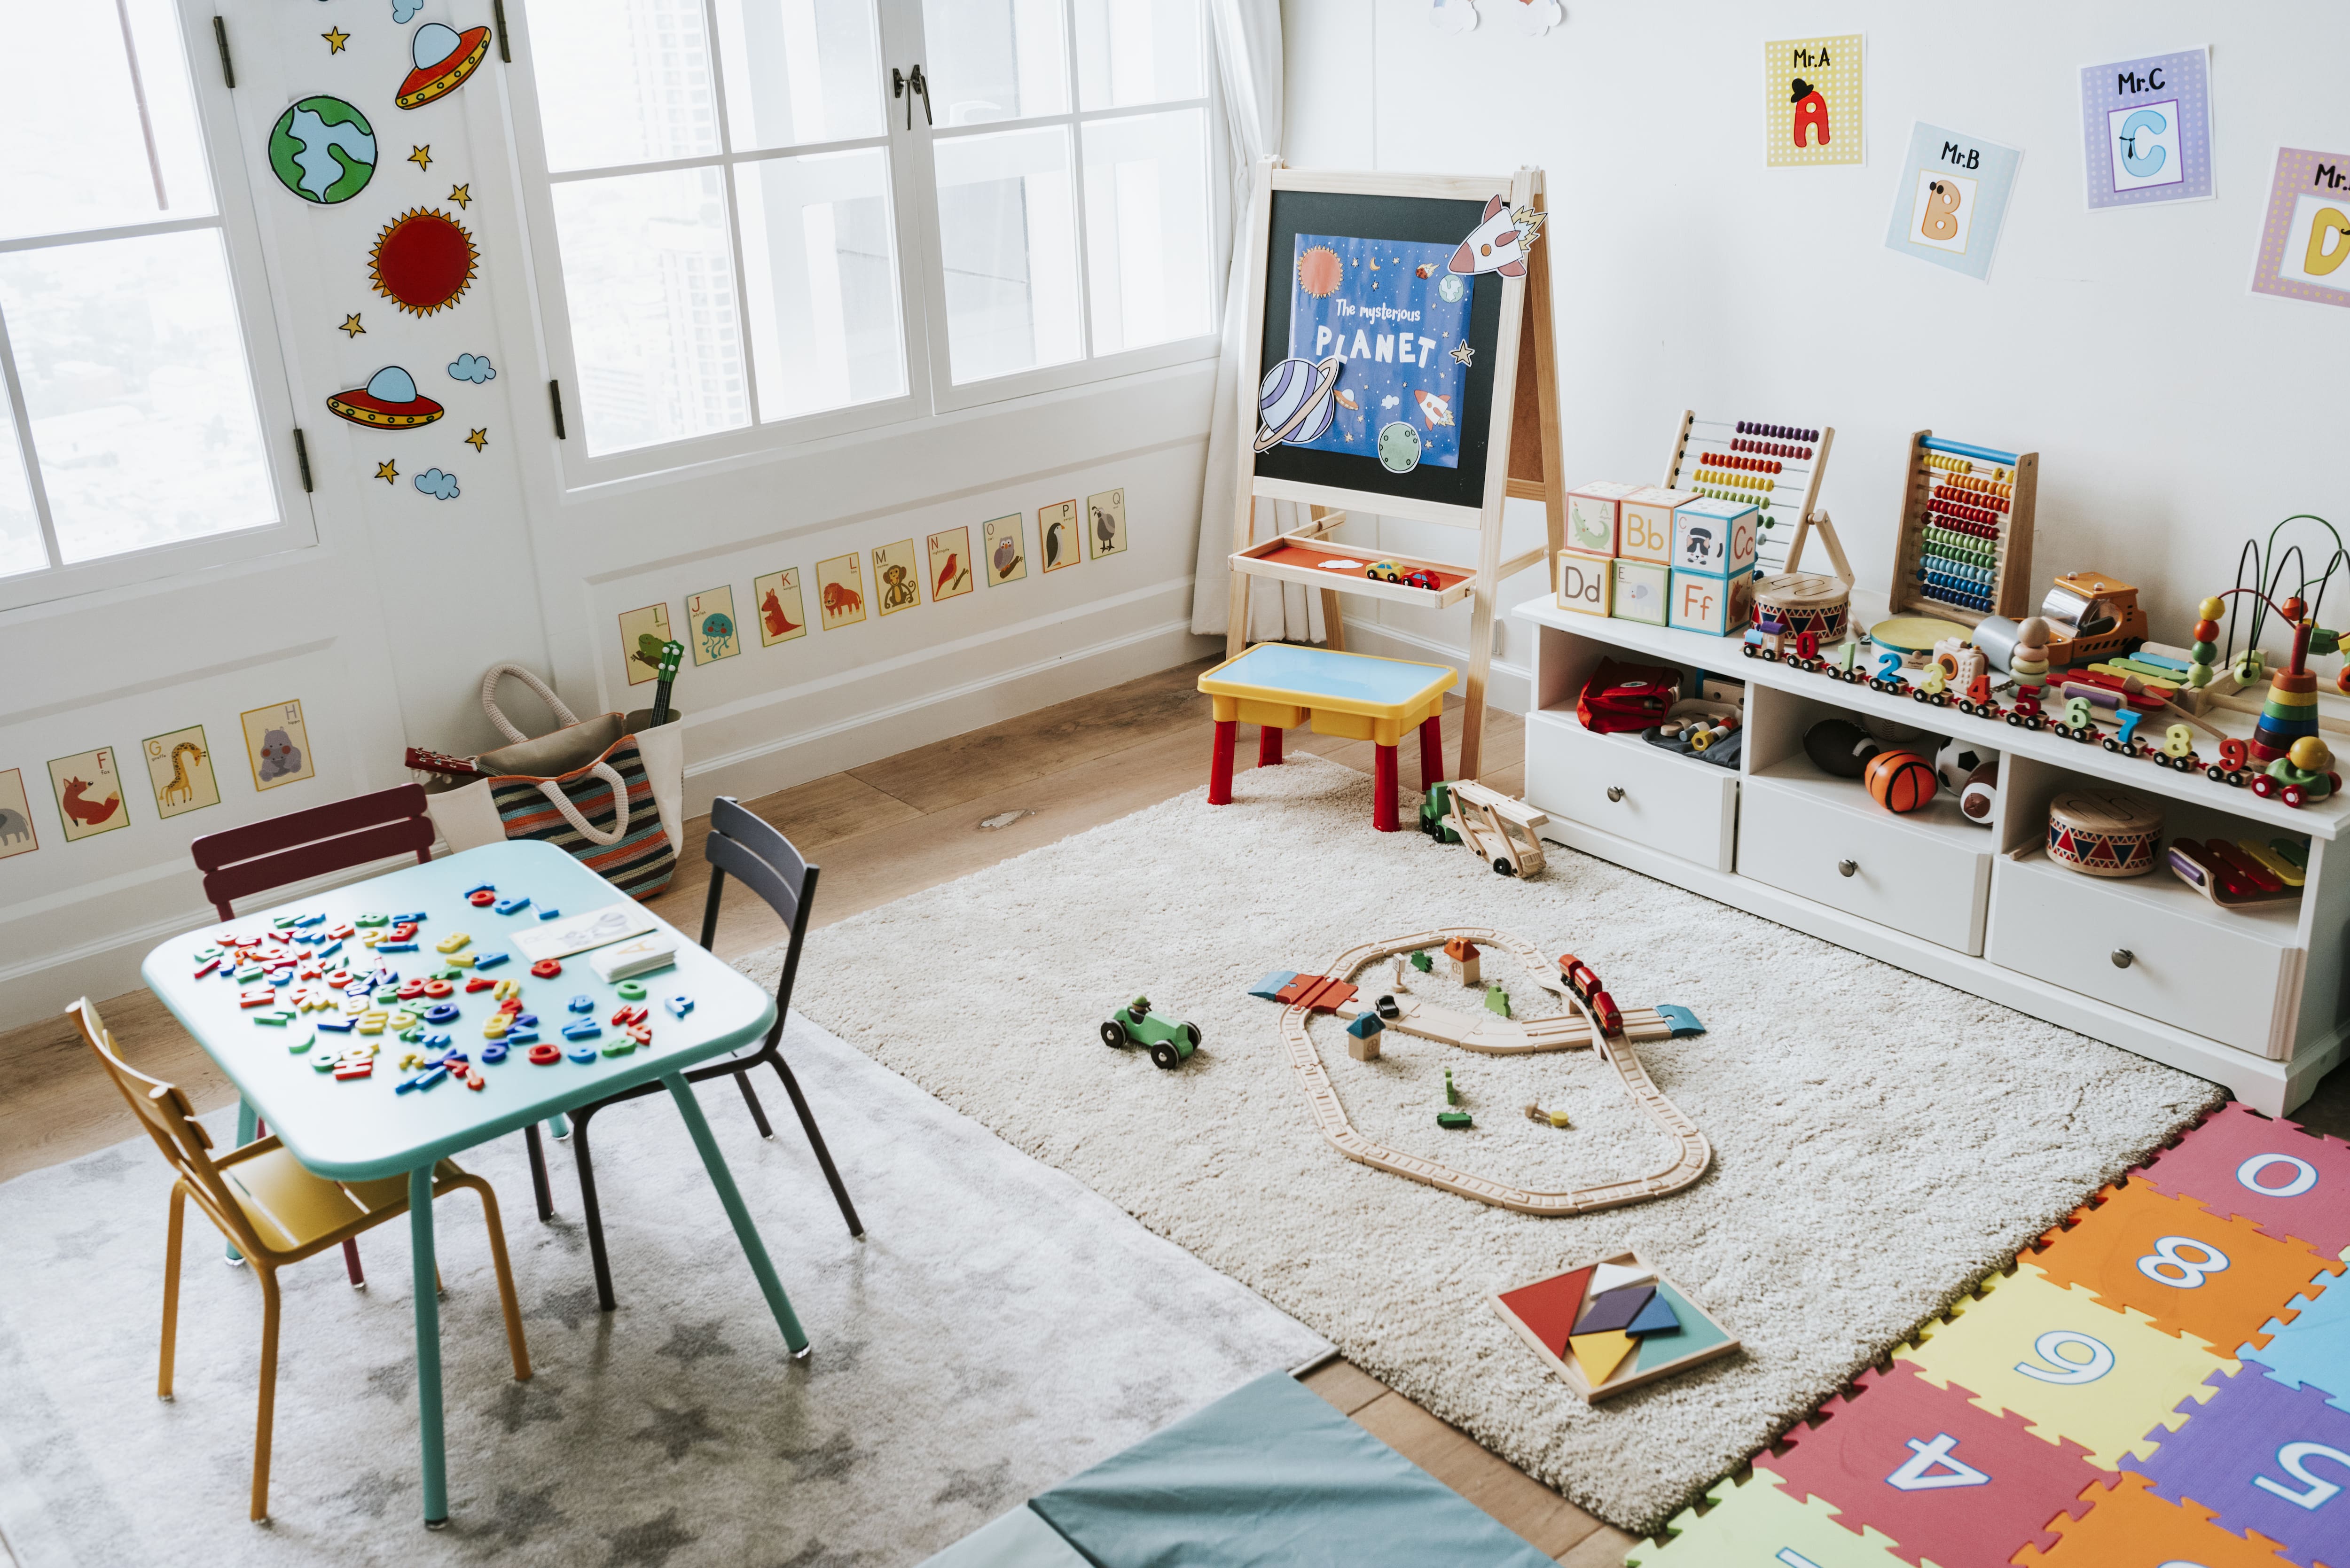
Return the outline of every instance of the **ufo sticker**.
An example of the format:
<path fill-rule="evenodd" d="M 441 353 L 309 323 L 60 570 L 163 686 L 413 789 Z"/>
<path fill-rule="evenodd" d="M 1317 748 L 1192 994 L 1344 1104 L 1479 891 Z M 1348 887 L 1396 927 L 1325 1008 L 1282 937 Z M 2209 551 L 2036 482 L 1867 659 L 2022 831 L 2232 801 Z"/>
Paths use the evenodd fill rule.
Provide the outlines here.
<path fill-rule="evenodd" d="M 1305 358 L 1284 358 L 1266 372 L 1260 388 L 1261 426 L 1254 441 L 1254 451 L 1261 452 L 1281 443 L 1309 444 L 1328 432 L 1337 408 L 1332 393 L 1347 361 L 1335 353 L 1317 363 Z"/>
<path fill-rule="evenodd" d="M 476 275 L 474 264 L 479 257 L 468 233 L 457 221 L 436 209 L 411 209 L 386 224 L 370 253 L 370 273 L 377 292 L 388 297 L 403 312 L 425 317 L 455 304 Z"/>
<path fill-rule="evenodd" d="M 370 378 L 365 388 L 334 394 L 326 400 L 329 410 L 350 422 L 379 429 L 400 430 L 417 428 L 441 419 L 444 410 L 442 404 L 420 394 L 410 373 L 400 366 L 386 366 Z"/>
<path fill-rule="evenodd" d="M 321 95 L 306 98 L 289 106 L 277 119 L 270 134 L 267 153 L 272 171 L 287 190 L 307 201 L 322 204 L 336 204 L 355 196 L 369 183 L 377 164 L 377 142 L 370 125 L 359 109 L 338 98 Z"/>
<path fill-rule="evenodd" d="M 445 25 L 432 22 L 417 29 L 412 39 L 413 69 L 404 80 L 394 100 L 399 108 L 411 110 L 443 97 L 463 84 L 486 57 L 491 32 L 487 26 L 470 27 L 462 34 Z"/>

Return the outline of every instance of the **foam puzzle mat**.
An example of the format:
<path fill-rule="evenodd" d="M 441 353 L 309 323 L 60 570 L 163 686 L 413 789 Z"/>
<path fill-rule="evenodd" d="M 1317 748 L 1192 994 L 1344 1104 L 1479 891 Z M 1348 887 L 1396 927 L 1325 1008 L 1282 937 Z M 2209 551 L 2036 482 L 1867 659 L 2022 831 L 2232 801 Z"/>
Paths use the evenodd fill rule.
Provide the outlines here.
<path fill-rule="evenodd" d="M 1754 1459 L 1748 1480 L 1725 1479 L 1668 1525 L 1665 1542 L 1633 1550 L 1626 1568 L 2350 1568 L 2350 1282 L 2337 1282 L 2350 1251 L 2350 1145 L 2230 1104 L 2090 1201 L 1978 1289 Z"/>

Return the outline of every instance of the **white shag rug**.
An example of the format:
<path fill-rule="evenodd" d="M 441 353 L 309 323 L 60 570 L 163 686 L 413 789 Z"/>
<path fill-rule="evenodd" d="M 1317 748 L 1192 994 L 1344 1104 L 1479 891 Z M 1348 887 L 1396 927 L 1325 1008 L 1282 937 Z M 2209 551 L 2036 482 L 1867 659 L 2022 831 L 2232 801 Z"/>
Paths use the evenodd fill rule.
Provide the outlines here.
<path fill-rule="evenodd" d="M 832 926 L 810 937 L 795 1006 L 1286 1310 L 1377 1376 L 1614 1524 L 1648 1532 L 2074 1206 L 2222 1097 L 2205 1082 L 1585 856 L 1557 848 L 1545 876 L 1520 882 L 1415 834 L 1372 831 L 1367 776 L 1308 755 L 1245 775 L 1222 808 L 1195 792 Z M 1246 992 L 1269 970 L 1316 971 L 1356 943 L 1450 925 L 1489 925 L 1590 961 L 1622 1005 L 1675 1002 L 1696 1011 L 1708 1033 L 1638 1048 L 1656 1081 L 1712 1140 L 1715 1166 L 1697 1186 L 1662 1200 L 1578 1218 L 1536 1219 L 1488 1206 L 1345 1159 L 1319 1136 L 1279 1041 L 1279 1008 Z M 1312 1031 L 1351 1117 L 1366 1135 L 1461 1166 L 1558 1188 L 1656 1168 L 1670 1150 L 1588 1052 L 1500 1060 L 1388 1033 L 1383 1061 L 1357 1064 L 1326 1016 Z M 1638 1248 L 1744 1342 L 1743 1353 L 1594 1407 L 1583 1406 L 1491 1312 L 1486 1293 L 1627 1247 Z M 1137 992 L 1203 1030 L 1203 1051 L 1174 1073 L 1100 1043 L 1099 1023 Z M 1448 1064 L 1477 1119 L 1467 1133 L 1436 1128 Z M 1555 1008 L 1498 960 L 1489 972 L 1531 1016 Z M 1572 1131 L 1531 1124 L 1519 1108 L 1530 1098 L 1570 1111 Z M 1431 995 L 1470 999 L 1439 976 L 1424 977 Z"/>

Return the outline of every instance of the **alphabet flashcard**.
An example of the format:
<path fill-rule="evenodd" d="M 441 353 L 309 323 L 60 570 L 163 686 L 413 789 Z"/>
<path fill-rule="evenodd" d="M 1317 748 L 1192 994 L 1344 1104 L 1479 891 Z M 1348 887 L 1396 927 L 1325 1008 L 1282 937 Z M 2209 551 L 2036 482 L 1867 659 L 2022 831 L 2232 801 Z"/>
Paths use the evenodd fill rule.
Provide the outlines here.
<path fill-rule="evenodd" d="M 1862 34 L 1773 40 L 1764 43 L 1764 100 L 1767 167 L 1788 167 L 1864 163 Z"/>
<path fill-rule="evenodd" d="M 101 747 L 82 753 L 50 761 L 47 765 L 58 805 L 66 841 L 73 842 L 128 826 L 130 818 L 124 789 L 112 747 Z"/>
<path fill-rule="evenodd" d="M 212 753 L 201 724 L 145 740 L 141 747 L 160 817 L 167 819 L 183 813 L 220 804 L 221 797 Z"/>
<path fill-rule="evenodd" d="M 39 847 L 21 769 L 0 770 L 0 859 L 32 852 Z"/>
<path fill-rule="evenodd" d="M 689 596 L 686 602 L 693 659 L 697 666 L 736 656 L 743 650 L 735 617 L 731 585 Z"/>
<path fill-rule="evenodd" d="M 619 616 L 619 640 L 629 685 L 633 686 L 656 680 L 660 672 L 660 649 L 671 639 L 666 602 L 625 611 Z"/>
<path fill-rule="evenodd" d="M 1128 548 L 1126 509 L 1123 487 L 1089 496 L 1087 500 L 1087 532 L 1093 559 L 1124 552 Z"/>
<path fill-rule="evenodd" d="M 2214 194 L 2208 48 L 2082 67 L 2081 76 L 2086 202 L 2091 211 L 2212 198 Z"/>
<path fill-rule="evenodd" d="M 771 647 L 780 642 L 806 637 L 807 628 L 797 568 L 789 568 L 754 578 L 753 587 L 763 647 Z"/>
<path fill-rule="evenodd" d="M 1987 276 L 2021 158 L 2020 151 L 1920 121 L 1915 125 L 1888 226 L 1887 247 L 1982 282 Z"/>
<path fill-rule="evenodd" d="M 1027 576 L 1027 562 L 1024 546 L 1024 517 L 1020 513 L 986 521 L 983 529 L 983 539 L 986 550 L 987 579 L 991 587 L 1023 579 Z"/>
<path fill-rule="evenodd" d="M 2350 255 L 2350 154 L 2280 148 L 2251 287 L 2254 292 L 2336 306 L 2350 305 L 2350 271 L 2342 265 Z"/>
<path fill-rule="evenodd" d="M 241 713 L 241 724 L 256 788 L 265 790 L 315 777 L 315 762 L 300 701 L 289 701 Z"/>
<path fill-rule="evenodd" d="M 975 585 L 968 526 L 962 526 L 927 535 L 926 545 L 931 599 L 934 603 L 972 592 Z"/>

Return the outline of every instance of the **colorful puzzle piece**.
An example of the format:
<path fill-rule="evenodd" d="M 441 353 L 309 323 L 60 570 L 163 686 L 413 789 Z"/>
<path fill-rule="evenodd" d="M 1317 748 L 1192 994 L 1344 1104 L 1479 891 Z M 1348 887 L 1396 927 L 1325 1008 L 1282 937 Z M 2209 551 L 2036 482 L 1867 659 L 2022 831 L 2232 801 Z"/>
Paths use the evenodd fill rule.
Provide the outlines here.
<path fill-rule="evenodd" d="M 1655 1293 L 1654 1285 L 1644 1284 L 1605 1293 L 1593 1297 L 1576 1328 L 1578 1335 L 1625 1330 L 1648 1304 Z"/>
<path fill-rule="evenodd" d="M 1593 1269 L 1587 1266 L 1501 1294 L 1502 1303 L 1545 1347 L 1563 1359 L 1568 1348 L 1568 1339 L 1580 1309 Z"/>
<path fill-rule="evenodd" d="M 1642 1338 L 1632 1369 L 1635 1374 L 1644 1373 L 1728 1342 L 1731 1335 L 1666 1282 L 1658 1282 L 1656 1301 L 1669 1303 L 1680 1325 L 1678 1332 L 1651 1334 Z"/>
<path fill-rule="evenodd" d="M 2077 1498 L 2092 1483 L 2113 1484 L 2119 1475 L 2092 1466 L 2079 1443 L 2052 1443 L 2029 1432 L 2022 1417 L 1990 1415 L 1972 1402 L 1963 1386 L 1938 1387 L 1905 1363 L 1888 1372 L 1864 1371 L 1853 1394 L 1825 1402 L 1817 1428 L 1799 1425 L 1786 1435 L 1790 1451 L 1755 1461 L 1783 1480 L 1791 1496 L 1816 1496 L 1840 1509 L 1839 1521 L 1854 1531 L 1872 1525 L 1891 1540 L 1893 1553 L 1914 1565 L 1928 1558 L 1942 1568 L 1997 1568 L 2026 1542 L 2054 1545 L 2047 1523 L 2059 1515 L 2086 1511 Z"/>
<path fill-rule="evenodd" d="M 1976 1406 L 1997 1414 L 2012 1410 L 2026 1417 L 2034 1435 L 2054 1442 L 2067 1438 L 2085 1446 L 2093 1465 L 2114 1469 L 2125 1456 L 2151 1454 L 2164 1429 L 2176 1428 L 2186 1417 L 2173 1414 L 2181 1400 L 2210 1397 L 2202 1380 L 2215 1370 L 2237 1368 L 2194 1336 L 2166 1334 L 2140 1314 L 2106 1308 L 2089 1292 L 2054 1284 L 2033 1262 L 2020 1262 L 2016 1274 L 1987 1280 L 1983 1295 L 1956 1304 L 1957 1321 L 1925 1330 L 1920 1344 L 1896 1352 L 1930 1381 L 1974 1391 Z"/>
<path fill-rule="evenodd" d="M 2350 1245 L 2350 1143 L 2305 1132 L 2291 1120 L 2267 1118 L 2232 1101 L 2188 1134 L 2177 1147 L 2161 1152 L 2134 1178 L 2167 1193 L 2194 1198 L 2214 1213 L 2246 1218 L 2273 1240 L 2303 1240 L 2324 1258 L 2339 1257 Z"/>
<path fill-rule="evenodd" d="M 1649 1301 L 1624 1331 L 1638 1337 L 1658 1334 L 1677 1334 L 1680 1328 L 1680 1321 L 1669 1301 L 1660 1293 L 1652 1293 Z"/>
<path fill-rule="evenodd" d="M 2308 1293 L 2295 1297 L 2286 1305 L 2295 1313 L 2289 1324 L 2274 1318 L 2262 1326 L 2262 1337 L 2239 1348 L 2239 1358 L 2262 1364 L 2270 1377 L 2293 1386 L 2313 1386 L 2325 1392 L 2337 1407 L 2350 1412 L 2350 1283 L 2331 1283 L 2329 1276 L 2320 1275 Z"/>
<path fill-rule="evenodd" d="M 2273 1240 L 2247 1220 L 2220 1218 L 2191 1198 L 2168 1196 L 2134 1180 L 2101 1193 L 2101 1200 L 2076 1211 L 2072 1228 L 2051 1233 L 2033 1258 L 2053 1283 L 2086 1288 L 2106 1305 L 2144 1311 L 2165 1331 L 2185 1332 L 2218 1347 L 2239 1345 L 2305 1283 L 2323 1261 L 2302 1241 Z"/>
<path fill-rule="evenodd" d="M 2092 1505 L 2081 1520 L 2059 1517 L 2051 1527 L 2062 1538 L 2052 1550 L 2027 1548 L 2013 1560 L 2022 1568 L 2284 1568 L 2273 1542 L 2237 1538 L 2210 1521 L 2210 1510 L 2192 1504 L 2173 1505 L 2151 1495 L 2145 1477 L 2126 1474 L 2113 1490 L 2093 1489 L 2085 1500 Z"/>
<path fill-rule="evenodd" d="M 1577 1332 L 1568 1341 L 1576 1367 L 1592 1388 L 1600 1387 L 1640 1343 L 1620 1329 L 1596 1332 Z"/>
<path fill-rule="evenodd" d="M 1668 1526 L 1674 1538 L 1660 1550 L 1644 1541 L 1625 1557 L 1625 1568 L 1896 1568 L 1900 1563 L 1879 1532 L 1855 1533 L 1838 1522 L 1836 1508 L 1817 1499 L 1799 1502 L 1776 1484 L 1777 1479 L 1758 1466 L 1752 1480 L 1742 1486 L 1725 1480 L 1711 1491 L 1715 1506 L 1701 1517 L 1691 1511 L 1677 1515 Z"/>
<path fill-rule="evenodd" d="M 2174 1502 L 2192 1501 L 2213 1511 L 2211 1523 L 2234 1534 L 2256 1532 L 2282 1544 L 2283 1554 L 2295 1563 L 2350 1563 L 2350 1415 L 2328 1403 L 2322 1389 L 2293 1388 L 2249 1366 L 2232 1376 L 2214 1374 L 2205 1401 L 2185 1412 L 2193 1418 L 2165 1438 L 2150 1459 L 2126 1467 L 2148 1476 L 2154 1495 Z"/>

